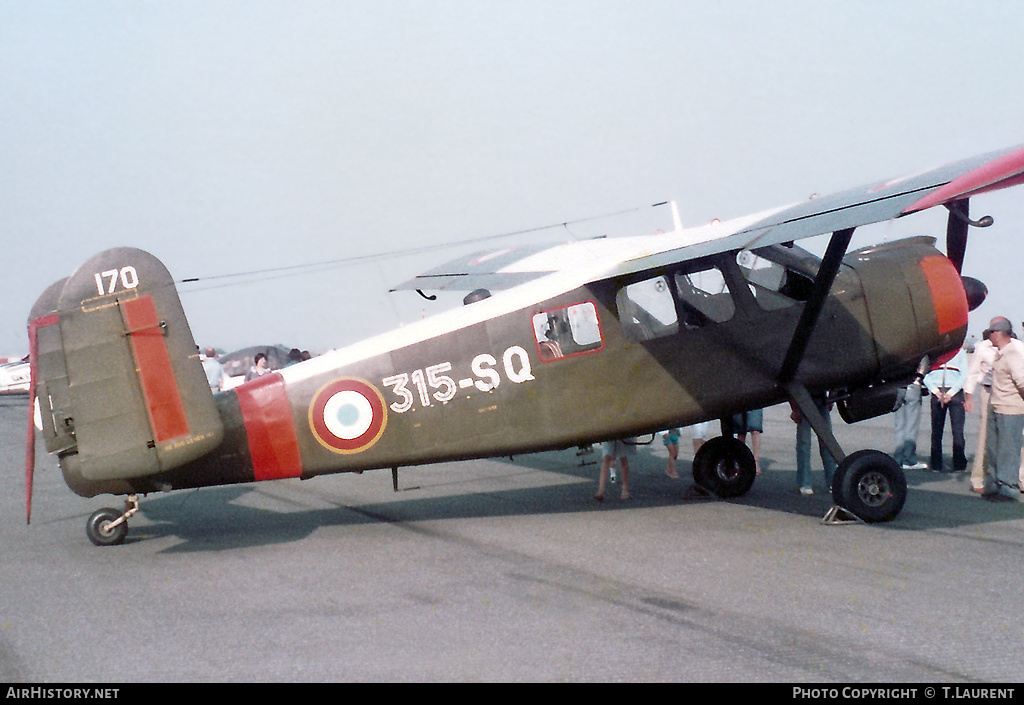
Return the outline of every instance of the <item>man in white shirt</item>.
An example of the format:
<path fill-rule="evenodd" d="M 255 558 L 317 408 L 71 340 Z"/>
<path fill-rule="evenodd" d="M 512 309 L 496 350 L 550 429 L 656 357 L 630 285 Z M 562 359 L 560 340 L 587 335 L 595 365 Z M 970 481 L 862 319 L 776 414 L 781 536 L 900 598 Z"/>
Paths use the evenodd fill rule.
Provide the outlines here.
<path fill-rule="evenodd" d="M 967 467 L 964 431 L 965 413 L 963 385 L 967 372 L 967 356 L 964 350 L 960 349 L 953 358 L 944 363 L 933 368 L 924 378 L 924 383 L 930 392 L 931 402 L 931 446 L 930 461 L 931 471 L 943 472 L 943 465 L 942 442 L 946 416 L 948 411 L 952 434 L 953 472 L 963 472 Z"/>
<path fill-rule="evenodd" d="M 218 392 L 223 388 L 224 376 L 223 367 L 220 362 L 216 359 L 217 355 L 213 347 L 208 347 L 201 361 L 205 373 L 212 392 Z"/>
<path fill-rule="evenodd" d="M 971 487 L 973 492 L 982 493 L 984 486 L 984 464 L 989 400 L 991 381 L 991 371 L 997 350 L 989 339 L 990 331 L 986 329 L 983 334 L 983 340 L 974 347 L 967 376 L 963 388 L 965 395 L 964 407 L 967 414 L 974 412 L 974 399 L 978 398 L 979 418 L 978 438 L 971 473 Z"/>

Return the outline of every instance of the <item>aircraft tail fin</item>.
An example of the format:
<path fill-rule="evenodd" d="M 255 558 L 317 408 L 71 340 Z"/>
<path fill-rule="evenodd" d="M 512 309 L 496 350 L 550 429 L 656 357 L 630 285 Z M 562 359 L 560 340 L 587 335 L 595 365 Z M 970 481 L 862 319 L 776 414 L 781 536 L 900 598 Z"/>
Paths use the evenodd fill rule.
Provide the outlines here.
<path fill-rule="evenodd" d="M 159 260 L 142 250 L 116 247 L 87 260 L 71 277 L 50 287 L 38 300 L 29 322 L 30 342 L 35 347 L 33 389 L 39 403 L 42 434 L 48 451 L 59 455 L 66 480 L 74 491 L 89 496 L 103 492 L 124 492 L 125 480 L 154 474 L 178 467 L 207 453 L 220 443 L 224 427 L 198 357 L 198 351 L 170 274 Z"/>

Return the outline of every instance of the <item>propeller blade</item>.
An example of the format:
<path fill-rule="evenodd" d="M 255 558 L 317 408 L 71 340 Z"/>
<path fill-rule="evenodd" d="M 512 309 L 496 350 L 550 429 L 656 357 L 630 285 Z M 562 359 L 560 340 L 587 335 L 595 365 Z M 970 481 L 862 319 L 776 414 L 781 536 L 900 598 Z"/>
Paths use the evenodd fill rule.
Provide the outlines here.
<path fill-rule="evenodd" d="M 26 484 L 26 523 L 31 524 L 31 511 L 35 461 L 35 408 L 37 396 L 38 368 L 38 340 L 37 333 L 38 327 L 44 319 L 30 320 L 28 328 L 29 350 L 29 369 L 30 373 L 27 435 L 25 480 Z"/>
<path fill-rule="evenodd" d="M 969 226 L 968 213 L 968 199 L 963 199 L 947 204 L 950 211 L 947 222 L 946 245 L 946 254 L 953 264 L 957 272 L 961 272 L 965 254 Z"/>
<path fill-rule="evenodd" d="M 34 414 L 36 398 L 38 347 L 37 342 L 36 329 L 35 325 L 29 325 L 29 368 L 30 374 L 29 393 L 25 480 L 26 486 L 26 523 L 31 524 L 31 512 L 35 459 L 35 425 Z"/>
<path fill-rule="evenodd" d="M 26 473 L 25 477 L 26 485 L 26 523 L 31 524 L 31 512 L 35 459 L 35 429 L 34 418 L 35 396 L 35 383 L 32 379 L 29 400 L 27 445 L 26 450 Z"/>

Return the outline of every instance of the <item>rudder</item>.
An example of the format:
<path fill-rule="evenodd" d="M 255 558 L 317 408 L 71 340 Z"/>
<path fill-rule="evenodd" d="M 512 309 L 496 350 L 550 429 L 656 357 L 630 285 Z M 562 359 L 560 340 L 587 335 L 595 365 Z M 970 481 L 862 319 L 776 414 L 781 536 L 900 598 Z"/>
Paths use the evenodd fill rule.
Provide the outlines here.
<path fill-rule="evenodd" d="M 159 260 L 142 250 L 116 247 L 90 259 L 65 281 L 53 307 L 53 294 L 48 290 L 33 309 L 33 321 L 40 336 L 38 396 L 48 450 L 59 453 L 66 478 L 77 493 L 92 482 L 109 486 L 111 482 L 154 474 L 178 467 L 207 453 L 220 443 L 224 428 L 198 357 L 198 352 L 170 274 Z"/>

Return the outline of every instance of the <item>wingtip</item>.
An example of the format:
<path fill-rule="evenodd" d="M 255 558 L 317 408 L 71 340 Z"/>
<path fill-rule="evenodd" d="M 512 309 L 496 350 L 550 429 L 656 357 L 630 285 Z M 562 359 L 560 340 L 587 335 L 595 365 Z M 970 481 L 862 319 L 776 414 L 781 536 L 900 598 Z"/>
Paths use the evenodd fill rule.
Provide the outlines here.
<path fill-rule="evenodd" d="M 902 214 L 905 215 L 923 210 L 955 200 L 994 190 L 1006 188 L 1024 183 L 1024 147 L 1016 147 L 953 179 L 944 185 L 934 189 L 905 209 Z"/>

